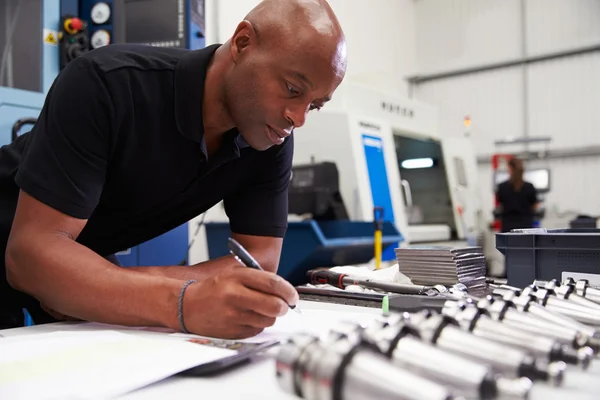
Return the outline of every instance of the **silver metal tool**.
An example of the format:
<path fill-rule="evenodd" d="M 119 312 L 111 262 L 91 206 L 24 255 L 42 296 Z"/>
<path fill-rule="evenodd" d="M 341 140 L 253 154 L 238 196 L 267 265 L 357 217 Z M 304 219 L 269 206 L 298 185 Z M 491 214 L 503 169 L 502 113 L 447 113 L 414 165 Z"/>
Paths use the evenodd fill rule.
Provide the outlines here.
<path fill-rule="evenodd" d="M 600 333 L 596 328 L 580 322 L 561 312 L 556 307 L 552 307 L 548 305 L 545 307 L 537 302 L 534 296 L 524 290 L 520 296 L 514 296 L 510 299 L 510 294 L 504 298 L 509 298 L 519 311 L 527 312 L 543 319 L 550 321 L 559 326 L 572 328 L 591 338 L 600 338 Z"/>
<path fill-rule="evenodd" d="M 583 296 L 578 295 L 575 286 L 576 285 L 562 284 L 556 279 L 549 281 L 534 281 L 533 285 L 538 288 L 545 289 L 559 298 L 564 300 L 568 300 L 578 304 L 594 310 L 598 313 L 600 313 L 600 304 L 588 299 Z"/>
<path fill-rule="evenodd" d="M 548 362 L 562 361 L 568 364 L 578 365 L 584 369 L 588 368 L 594 356 L 593 350 L 587 346 L 578 349 L 552 338 L 544 336 L 537 336 L 517 328 L 493 319 L 488 315 L 488 311 L 494 298 L 484 298 L 476 304 L 467 301 L 447 302 L 442 313 L 456 320 L 462 328 L 477 336 L 498 342 L 518 348 Z"/>
<path fill-rule="evenodd" d="M 559 328 L 564 328 L 568 327 L 577 330 L 587 337 L 600 339 L 600 332 L 595 328 L 577 321 L 570 317 L 550 308 L 547 308 L 537 303 L 536 299 L 528 293 L 524 293 L 519 289 L 514 290 L 510 289 L 494 289 L 494 295 L 501 295 L 503 300 L 507 301 L 514 305 L 518 311 L 528 313 L 537 317 L 543 320 L 549 321 L 553 323 Z M 593 348 L 596 353 L 600 350 L 600 341 L 597 343 L 586 344 Z M 596 339 L 590 342 L 597 342 Z"/>
<path fill-rule="evenodd" d="M 501 376 L 495 376 L 495 372 L 489 366 L 443 350 L 421 340 L 417 329 L 406 322 L 390 321 L 390 324 L 378 321 L 362 331 L 363 340 L 377 348 L 397 365 L 432 380 L 455 388 L 457 392 L 471 399 L 495 399 L 500 398 L 527 399 L 533 383 L 528 378 L 512 379 L 507 379 Z"/>
<path fill-rule="evenodd" d="M 557 280 L 551 281 L 536 281 L 531 285 L 522 290 L 508 286 L 503 285 L 496 287 L 493 291 L 495 295 L 505 296 L 510 295 L 511 291 L 515 296 L 529 296 L 539 304 L 551 311 L 565 315 L 579 322 L 595 327 L 600 326 L 600 305 L 574 293 L 574 288 L 567 285 L 563 285 L 557 286 Z"/>
<path fill-rule="evenodd" d="M 495 299 L 493 303 L 487 308 L 488 313 L 493 319 L 516 328 L 536 335 L 553 338 L 576 348 L 590 347 L 597 354 L 600 350 L 600 340 L 580 331 L 580 324 L 560 314 L 552 313 L 530 300 L 517 298 L 513 296 L 512 299 L 517 301 L 517 303 L 511 300 Z M 511 296 L 504 296 L 507 299 Z"/>
<path fill-rule="evenodd" d="M 372 348 L 364 347 L 355 335 L 344 336 L 340 335 L 339 339 L 326 345 L 315 336 L 300 334 L 293 337 L 282 345 L 276 361 L 276 372 L 280 387 L 285 391 L 308 400 L 368 400 L 372 399 L 393 400 L 459 400 L 448 389 L 437 383 L 393 365 L 386 357 Z"/>
<path fill-rule="evenodd" d="M 572 278 L 567 278 L 562 284 L 574 287 L 578 295 L 595 302 L 600 304 L 600 289 L 593 288 L 589 285 L 589 281 L 585 279 L 578 280 L 576 281 Z"/>
<path fill-rule="evenodd" d="M 581 323 L 595 327 L 600 326 L 600 312 L 582 305 L 575 302 L 559 298 L 555 296 L 553 291 L 533 286 L 529 286 L 522 290 L 521 296 L 529 296 L 539 304 L 552 311 L 565 315 Z"/>
<path fill-rule="evenodd" d="M 563 381 L 566 365 L 563 361 L 554 362 L 544 365 L 539 365 L 535 357 L 523 351 L 494 341 L 476 336 L 461 329 L 456 321 L 444 315 L 424 312 L 411 314 L 410 319 L 419 330 L 419 334 L 424 341 L 431 343 L 440 348 L 480 362 L 488 364 L 498 373 L 504 374 L 507 378 L 526 377 L 532 380 L 539 380 L 546 381 L 555 386 L 560 386 Z"/>

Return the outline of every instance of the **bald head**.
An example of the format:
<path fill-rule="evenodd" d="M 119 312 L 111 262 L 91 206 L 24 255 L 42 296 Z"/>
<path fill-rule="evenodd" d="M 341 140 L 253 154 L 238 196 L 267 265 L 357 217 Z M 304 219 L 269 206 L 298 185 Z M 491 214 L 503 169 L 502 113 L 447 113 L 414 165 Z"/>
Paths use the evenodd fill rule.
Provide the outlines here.
<path fill-rule="evenodd" d="M 282 37 L 287 38 L 305 39 L 318 38 L 331 40 L 333 44 L 344 40 L 343 32 L 335 14 L 328 3 L 323 0 L 264 0 L 249 13 L 245 19 L 253 25 L 258 35 L 273 36 L 272 38 Z"/>
<path fill-rule="evenodd" d="M 342 76 L 346 69 L 346 47 L 345 36 L 337 18 L 327 1 L 323 0 L 263 0 L 244 18 L 253 26 L 257 39 L 257 44 L 269 48 L 275 48 L 284 49 L 308 56 L 317 56 L 331 59 Z"/>
<path fill-rule="evenodd" d="M 226 106 L 235 124 L 246 141 L 255 149 L 266 149 L 274 145 L 282 144 L 294 128 L 302 126 L 309 111 L 320 109 L 329 100 L 345 76 L 346 68 L 346 42 L 341 26 L 330 6 L 325 0 L 264 0 L 240 22 L 231 38 L 223 47 L 222 54 L 226 53 L 229 63 L 224 83 Z"/>

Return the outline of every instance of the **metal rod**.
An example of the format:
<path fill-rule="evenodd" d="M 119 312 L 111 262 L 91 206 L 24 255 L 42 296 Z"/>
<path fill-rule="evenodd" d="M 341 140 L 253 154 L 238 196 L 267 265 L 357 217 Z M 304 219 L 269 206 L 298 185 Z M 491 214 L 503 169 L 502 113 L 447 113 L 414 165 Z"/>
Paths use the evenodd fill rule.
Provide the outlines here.
<path fill-rule="evenodd" d="M 588 146 L 586 147 L 568 148 L 535 152 L 537 151 L 523 152 L 516 152 L 517 156 L 525 161 L 529 160 L 542 159 L 548 160 L 553 159 L 561 159 L 585 157 L 595 157 L 600 156 L 600 146 Z M 492 154 L 487 155 L 481 155 L 477 156 L 477 164 L 491 164 Z"/>
<path fill-rule="evenodd" d="M 523 64 L 521 68 L 522 72 L 522 91 L 523 111 L 522 122 L 523 136 L 527 138 L 529 135 L 529 106 L 528 108 L 529 96 L 528 69 L 527 64 Z M 528 55 L 527 42 L 528 39 L 527 34 L 527 9 L 526 0 L 521 0 L 520 3 L 521 8 L 520 12 L 521 22 L 521 55 L 523 59 L 526 59 Z M 529 150 L 529 142 L 525 142 L 525 150 Z"/>
<path fill-rule="evenodd" d="M 409 83 L 414 83 L 418 84 L 426 82 L 465 75 L 490 71 L 498 69 L 527 65 L 551 60 L 600 51 L 600 44 L 588 46 L 565 51 L 550 53 L 536 56 L 532 56 L 519 59 L 485 65 L 428 75 L 419 75 L 406 78 Z"/>

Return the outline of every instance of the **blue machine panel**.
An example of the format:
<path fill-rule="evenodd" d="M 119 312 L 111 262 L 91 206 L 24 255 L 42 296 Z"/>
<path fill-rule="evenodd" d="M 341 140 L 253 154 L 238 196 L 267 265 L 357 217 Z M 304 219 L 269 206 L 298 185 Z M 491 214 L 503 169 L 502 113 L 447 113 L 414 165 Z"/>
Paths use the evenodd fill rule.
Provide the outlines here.
<path fill-rule="evenodd" d="M 186 223 L 166 233 L 132 248 L 127 249 L 116 254 L 119 261 L 124 267 L 135 266 L 167 266 L 180 265 L 180 263 L 187 261 L 188 255 L 188 224 Z"/>
<path fill-rule="evenodd" d="M 24 91 L 24 90 L 0 87 L 0 147 L 11 142 L 12 127 L 16 123 L 18 119 L 25 118 L 37 118 L 43 105 L 45 94 L 36 92 Z M 31 129 L 30 125 L 27 129 Z"/>
<path fill-rule="evenodd" d="M 43 60 L 42 80 L 43 92 L 47 93 L 59 72 L 59 53 L 57 45 L 44 41 L 42 52 Z M 44 32 L 52 32 L 56 35 L 60 22 L 60 0 L 43 0 L 43 24 Z"/>
<path fill-rule="evenodd" d="M 365 157 L 369 176 L 372 198 L 374 207 L 383 207 L 384 211 L 384 221 L 388 221 L 395 224 L 394 212 L 390 192 L 385 161 L 383 143 L 382 139 L 376 136 L 364 134 L 362 135 Z M 390 246 L 383 250 L 382 255 L 382 260 L 386 261 L 395 259 L 395 255 L 394 248 L 399 246 Z"/>
<path fill-rule="evenodd" d="M 88 22 L 88 31 L 92 48 L 97 47 L 93 40 L 93 36 L 96 31 L 105 31 L 111 39 L 114 37 L 114 0 L 102 0 L 102 3 L 108 6 L 109 12 L 109 16 L 108 20 L 102 23 L 94 23 L 92 19 L 92 8 L 101 2 L 97 0 L 81 0 L 79 4 L 79 18 Z"/>
<path fill-rule="evenodd" d="M 11 134 L 13 125 L 21 118 L 37 118 L 44 103 L 45 95 L 59 71 L 59 61 L 58 46 L 44 41 L 42 46 L 41 69 L 41 92 L 35 91 L 23 90 L 11 87 L 0 87 L 0 146 L 11 143 Z M 40 32 L 44 35 L 48 32 L 56 32 L 59 22 L 60 4 L 60 0 L 44 0 L 41 4 L 41 15 L 42 29 L 33 32 Z M 26 128 L 31 130 L 31 125 Z M 18 65 L 13 68 L 19 68 Z"/>
<path fill-rule="evenodd" d="M 79 4 L 79 17 L 83 20 L 88 21 L 88 29 L 92 49 L 101 46 L 94 39 L 94 33 L 98 31 L 105 31 L 110 38 L 110 43 L 142 43 L 162 47 L 181 47 L 191 49 L 205 48 L 205 0 L 199 0 L 89 0 L 81 0 Z M 110 19 L 96 24 L 92 18 L 94 7 L 101 2 L 106 4 L 110 11 Z M 173 29 L 179 30 L 175 36 Z M 180 25 L 180 18 L 185 22 Z M 133 33 L 135 37 L 128 37 Z"/>

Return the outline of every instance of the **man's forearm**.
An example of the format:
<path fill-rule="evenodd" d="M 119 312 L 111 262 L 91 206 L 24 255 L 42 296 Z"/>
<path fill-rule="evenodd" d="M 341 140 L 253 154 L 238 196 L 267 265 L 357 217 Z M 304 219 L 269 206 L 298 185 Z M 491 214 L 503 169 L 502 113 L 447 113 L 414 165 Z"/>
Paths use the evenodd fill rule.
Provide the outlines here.
<path fill-rule="evenodd" d="M 166 326 L 177 329 L 177 302 L 182 283 L 180 279 L 139 273 L 115 266 L 89 249 L 64 236 L 55 235 L 41 238 L 32 238 L 31 242 L 10 246 L 7 252 L 7 264 L 10 281 L 19 289 L 32 295 L 48 307 L 61 313 L 80 319 L 112 324 L 129 325 Z"/>
<path fill-rule="evenodd" d="M 241 266 L 234 258 L 230 256 L 220 258 L 189 266 L 147 266 L 127 267 L 127 269 L 148 274 L 155 276 L 166 277 L 182 280 L 188 280 L 193 279 L 199 281 L 203 280 L 227 268 L 236 268 Z"/>
<path fill-rule="evenodd" d="M 194 279 L 198 281 L 205 279 L 227 268 L 237 268 L 243 266 L 231 256 L 225 256 L 219 258 L 207 261 L 190 266 L 152 266 L 126 267 L 132 270 L 158 276 L 169 277 L 184 280 Z M 263 267 L 267 271 L 276 272 L 277 266 L 267 260 L 269 259 L 259 250 L 249 249 L 253 256 Z"/>

